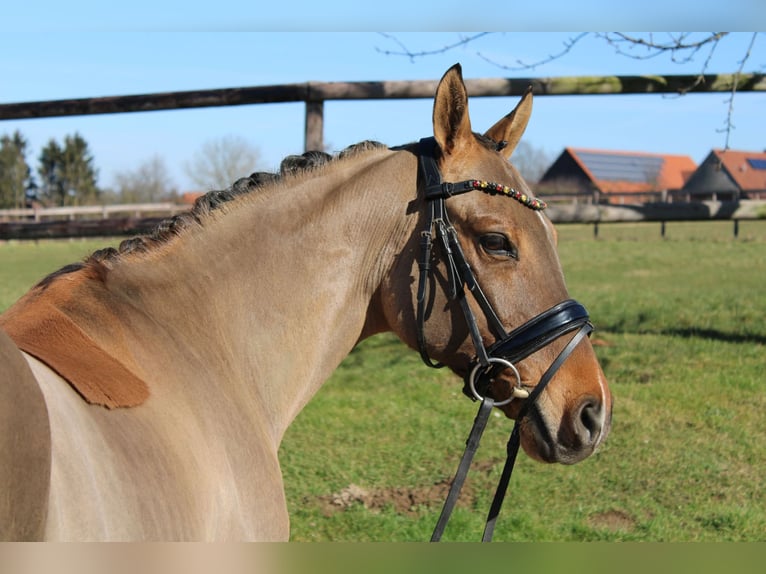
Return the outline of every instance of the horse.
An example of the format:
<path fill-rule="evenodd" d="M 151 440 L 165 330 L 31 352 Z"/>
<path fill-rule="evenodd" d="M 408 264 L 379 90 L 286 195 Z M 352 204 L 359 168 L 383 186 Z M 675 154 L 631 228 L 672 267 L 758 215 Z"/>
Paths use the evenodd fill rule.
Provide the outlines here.
<path fill-rule="evenodd" d="M 571 314 L 579 326 L 590 324 L 582 306 L 570 300 L 557 253 L 555 228 L 509 159 L 527 126 L 532 108 L 531 91 L 483 135 L 472 130 L 461 67 L 457 63 L 442 76 L 434 95 L 432 136 L 393 148 L 365 141 L 333 156 L 319 151 L 288 158 L 278 174 L 257 173 L 201 197 L 191 210 L 164 221 L 153 232 L 124 240 L 117 248 L 104 248 L 45 277 L 0 316 L 0 538 L 7 540 L 182 541 L 288 541 L 289 520 L 278 454 L 280 441 L 291 422 L 359 341 L 381 332 L 392 332 L 432 366 L 445 366 L 463 379 L 474 398 L 492 397 L 496 407 L 512 420 L 528 405 L 520 430 L 522 449 L 534 460 L 572 464 L 589 456 L 609 434 L 613 397 L 588 337 L 569 338 Z M 528 396 L 558 356 L 557 369 L 532 406 Z M 510 339 L 521 332 L 523 352 Z"/>

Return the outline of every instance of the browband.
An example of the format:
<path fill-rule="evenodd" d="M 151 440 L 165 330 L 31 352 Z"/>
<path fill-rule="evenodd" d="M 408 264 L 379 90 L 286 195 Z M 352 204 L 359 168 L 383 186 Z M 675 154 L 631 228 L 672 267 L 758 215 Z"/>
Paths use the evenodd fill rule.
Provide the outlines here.
<path fill-rule="evenodd" d="M 474 179 L 457 182 L 443 182 L 433 153 L 436 148 L 435 137 L 420 139 L 420 148 L 426 152 L 421 155 L 420 167 L 425 189 L 425 196 L 426 200 L 444 199 L 472 191 L 477 190 L 493 195 L 504 195 L 516 200 L 526 207 L 535 210 L 543 210 L 548 206 L 544 201 L 524 193 L 518 191 L 514 188 L 497 183 Z"/>

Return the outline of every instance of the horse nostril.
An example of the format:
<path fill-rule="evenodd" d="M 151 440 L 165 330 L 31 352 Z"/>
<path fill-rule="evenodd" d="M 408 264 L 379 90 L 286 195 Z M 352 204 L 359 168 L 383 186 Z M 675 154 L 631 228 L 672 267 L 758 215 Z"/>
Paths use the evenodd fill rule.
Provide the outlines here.
<path fill-rule="evenodd" d="M 586 400 L 582 405 L 576 425 L 576 430 L 577 434 L 584 444 L 592 444 L 598 440 L 603 424 L 602 408 L 600 404 L 593 400 Z"/>

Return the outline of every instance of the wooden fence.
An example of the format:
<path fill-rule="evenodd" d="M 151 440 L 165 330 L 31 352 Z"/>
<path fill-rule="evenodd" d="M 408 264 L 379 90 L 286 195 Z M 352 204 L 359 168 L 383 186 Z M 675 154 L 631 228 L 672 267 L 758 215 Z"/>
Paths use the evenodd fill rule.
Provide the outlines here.
<path fill-rule="evenodd" d="M 0 210 L 0 240 L 134 235 L 148 233 L 163 219 L 187 210 L 189 205 L 163 204 L 133 204 L 117 206 L 100 206 L 19 210 Z M 653 203 L 634 205 L 619 205 L 572 203 L 554 203 L 547 208 L 546 213 L 556 224 L 582 223 L 594 225 L 594 234 L 598 235 L 598 225 L 623 222 L 661 222 L 663 231 L 665 222 L 680 221 L 732 220 L 734 224 L 734 236 L 738 233 L 739 221 L 766 219 L 766 200 L 740 200 L 736 201 L 705 201 L 689 203 Z"/>
<path fill-rule="evenodd" d="M 17 239 L 27 239 L 122 236 L 148 233 L 163 219 L 188 210 L 190 206 L 167 202 L 163 203 L 131 204 L 93 206 L 9 209 L 0 210 L 0 240 Z"/>
<path fill-rule="evenodd" d="M 319 82 L 107 97 L 0 104 L 0 120 L 120 113 L 288 102 L 305 102 L 305 149 L 323 149 L 323 106 L 327 100 L 366 100 L 432 98 L 439 80 L 420 81 Z M 766 74 L 746 74 L 638 76 L 587 76 L 583 77 L 466 79 L 465 83 L 471 97 L 521 96 L 531 85 L 535 94 L 540 96 L 681 93 L 702 92 L 743 92 L 766 91 Z M 184 210 L 189 206 L 170 204 L 99 206 L 19 210 L 0 210 L 0 239 L 36 239 L 49 237 L 114 236 L 147 232 L 161 219 Z M 753 219 L 766 218 L 766 202 L 739 201 L 735 202 L 703 202 L 688 204 L 655 204 L 620 206 L 580 203 L 551 205 L 547 213 L 558 223 L 578 222 L 593 223 L 596 230 L 599 223 L 622 221 L 661 221 L 715 219 Z"/>
<path fill-rule="evenodd" d="M 170 202 L 127 204 L 78 206 L 79 207 L 41 207 L 6 209 L 0 210 L 0 221 L 17 220 L 23 220 L 37 222 L 54 219 L 60 219 L 71 220 L 96 217 L 104 219 L 121 214 L 127 214 L 137 218 L 146 217 L 150 215 L 170 216 L 188 209 L 190 205 L 181 205 Z"/>
<path fill-rule="evenodd" d="M 433 97 L 439 80 L 417 81 L 317 82 L 193 91 L 170 92 L 136 95 L 0 104 L 0 120 L 154 111 L 163 110 L 292 102 L 305 102 L 305 149 L 323 149 L 323 110 L 325 101 L 338 100 L 421 99 Z M 521 96 L 531 85 L 535 95 L 545 96 L 568 95 L 656 94 L 675 94 L 705 92 L 741 92 L 766 91 L 766 75 L 759 73 L 743 74 L 638 76 L 583 76 L 575 77 L 466 79 L 465 83 L 471 97 Z"/>

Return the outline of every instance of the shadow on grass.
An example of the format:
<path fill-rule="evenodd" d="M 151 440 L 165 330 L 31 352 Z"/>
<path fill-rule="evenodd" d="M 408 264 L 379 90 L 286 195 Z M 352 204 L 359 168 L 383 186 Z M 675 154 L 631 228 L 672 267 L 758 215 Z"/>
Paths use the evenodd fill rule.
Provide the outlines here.
<path fill-rule="evenodd" d="M 747 343 L 766 344 L 766 336 L 755 333 L 731 333 L 713 329 L 687 328 L 678 328 L 674 329 L 663 329 L 659 334 L 676 336 L 686 338 L 701 338 L 731 343 Z"/>
<path fill-rule="evenodd" d="M 755 333 L 734 333 L 713 329 L 691 327 L 679 328 L 647 329 L 633 329 L 627 328 L 623 325 L 606 325 L 602 327 L 604 331 L 623 334 L 634 334 L 638 335 L 647 334 L 679 337 L 688 339 L 695 338 L 718 341 L 729 343 L 753 343 L 762 345 L 766 344 L 766 335 Z"/>

